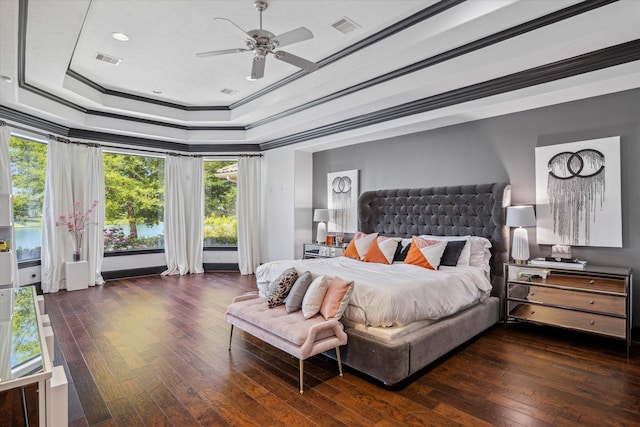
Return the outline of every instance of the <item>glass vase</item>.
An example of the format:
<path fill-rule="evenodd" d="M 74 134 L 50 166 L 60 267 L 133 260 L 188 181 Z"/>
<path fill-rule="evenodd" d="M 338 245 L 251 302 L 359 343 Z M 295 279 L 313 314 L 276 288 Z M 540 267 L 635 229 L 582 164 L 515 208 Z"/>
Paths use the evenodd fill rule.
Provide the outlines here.
<path fill-rule="evenodd" d="M 81 256 L 80 253 L 80 249 L 75 249 L 73 253 L 73 261 L 76 262 L 80 261 Z"/>

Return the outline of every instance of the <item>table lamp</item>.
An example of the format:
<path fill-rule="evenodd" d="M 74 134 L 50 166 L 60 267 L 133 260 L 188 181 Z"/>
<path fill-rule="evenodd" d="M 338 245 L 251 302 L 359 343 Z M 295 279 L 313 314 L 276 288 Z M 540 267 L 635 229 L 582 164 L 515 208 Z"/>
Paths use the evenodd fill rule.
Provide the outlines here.
<path fill-rule="evenodd" d="M 536 224 L 535 216 L 533 206 L 515 206 L 507 208 L 506 222 L 506 226 L 511 227 L 518 227 L 514 230 L 511 256 L 517 264 L 525 264 L 530 257 L 527 231 L 523 227 L 535 226 Z"/>
<path fill-rule="evenodd" d="M 327 235 L 327 231 L 325 222 L 329 220 L 329 209 L 315 209 L 313 219 L 314 222 L 319 222 L 317 228 L 316 239 L 317 243 L 326 243 Z"/>

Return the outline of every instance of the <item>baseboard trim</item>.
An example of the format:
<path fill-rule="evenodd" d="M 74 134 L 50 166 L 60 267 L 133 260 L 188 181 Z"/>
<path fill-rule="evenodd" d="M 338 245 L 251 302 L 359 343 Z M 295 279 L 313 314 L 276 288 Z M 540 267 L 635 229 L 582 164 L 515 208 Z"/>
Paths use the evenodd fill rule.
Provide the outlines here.
<path fill-rule="evenodd" d="M 204 263 L 204 270 L 207 271 L 239 271 L 239 265 L 236 263 Z"/>
<path fill-rule="evenodd" d="M 156 275 L 161 273 L 168 268 L 165 266 L 158 266 L 154 267 L 148 267 L 142 268 L 121 270 L 105 271 L 102 272 L 102 276 L 104 280 L 109 280 L 127 278 L 132 277 L 152 275 Z"/>

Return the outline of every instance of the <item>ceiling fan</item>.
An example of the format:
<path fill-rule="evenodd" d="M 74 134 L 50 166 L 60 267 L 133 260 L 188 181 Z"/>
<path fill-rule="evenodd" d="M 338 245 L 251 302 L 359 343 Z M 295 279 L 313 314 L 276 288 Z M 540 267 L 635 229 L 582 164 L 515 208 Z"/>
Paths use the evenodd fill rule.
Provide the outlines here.
<path fill-rule="evenodd" d="M 260 0 L 256 0 L 254 4 L 260 15 L 260 28 L 248 31 L 244 30 L 232 21 L 230 19 L 217 17 L 213 19 L 228 21 L 247 36 L 246 43 L 247 48 L 240 48 L 219 50 L 197 53 L 196 57 L 208 57 L 242 52 L 253 51 L 254 55 L 250 79 L 254 80 L 262 78 L 264 74 L 266 56 L 270 53 L 277 59 L 288 63 L 310 72 L 316 71 L 319 67 L 316 63 L 284 51 L 275 49 L 314 38 L 313 33 L 308 29 L 304 27 L 300 27 L 277 36 L 270 32 L 262 29 L 262 13 L 267 9 L 268 5 L 266 1 Z"/>

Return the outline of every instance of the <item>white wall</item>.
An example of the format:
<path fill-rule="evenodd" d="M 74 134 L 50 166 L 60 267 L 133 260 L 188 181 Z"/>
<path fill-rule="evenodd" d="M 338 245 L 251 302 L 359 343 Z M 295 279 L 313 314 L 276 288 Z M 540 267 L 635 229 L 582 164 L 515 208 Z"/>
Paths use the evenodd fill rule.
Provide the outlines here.
<path fill-rule="evenodd" d="M 285 147 L 265 152 L 263 170 L 264 205 L 263 220 L 262 262 L 266 262 L 281 259 L 292 259 L 301 257 L 303 243 L 311 240 L 312 201 L 312 154 L 297 151 L 290 147 Z"/>

